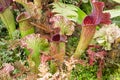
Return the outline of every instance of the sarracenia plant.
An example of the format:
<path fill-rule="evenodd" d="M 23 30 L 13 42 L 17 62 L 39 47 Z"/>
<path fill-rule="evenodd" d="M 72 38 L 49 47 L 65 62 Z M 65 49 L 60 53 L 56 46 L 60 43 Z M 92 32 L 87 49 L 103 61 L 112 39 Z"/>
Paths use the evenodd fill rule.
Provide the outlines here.
<path fill-rule="evenodd" d="M 30 20 L 31 18 L 30 14 L 26 12 L 23 12 L 19 15 L 18 15 L 16 19 L 19 24 L 20 31 L 21 33 L 21 37 L 23 37 L 29 34 L 35 33 L 34 32 L 34 27 L 30 24 Z"/>
<path fill-rule="evenodd" d="M 93 7 L 91 15 L 86 16 L 84 20 L 83 19 L 82 27 L 82 31 L 80 36 L 80 40 L 78 44 L 77 48 L 74 54 L 75 59 L 76 58 L 79 58 L 84 51 L 85 51 L 94 35 L 96 30 L 96 27 L 97 25 L 102 23 L 103 24 L 107 24 L 111 23 L 110 18 L 110 14 L 108 13 L 104 13 L 102 12 L 104 7 L 104 3 L 102 2 L 100 2 L 96 0 L 91 0 L 92 7 Z"/>
<path fill-rule="evenodd" d="M 63 63 L 65 56 L 66 47 L 65 42 L 67 38 L 67 36 L 73 35 L 72 34 L 74 30 L 74 23 L 71 21 L 62 16 L 58 15 L 54 15 L 51 19 L 50 17 L 50 21 L 52 24 L 51 28 L 52 27 L 54 31 L 54 32 L 51 37 L 50 47 L 51 53 L 50 51 L 51 57 L 52 55 L 54 59 L 58 61 L 57 65 L 60 66 L 61 64 L 62 63 Z M 50 65 L 50 69 L 52 73 L 55 73 L 56 69 L 56 66 L 53 60 Z"/>
<path fill-rule="evenodd" d="M 41 37 L 40 34 L 31 34 L 27 36 L 20 40 L 22 41 L 20 42 L 22 47 L 27 49 L 28 50 L 29 50 L 28 58 L 28 62 L 30 67 L 33 72 L 37 73 L 38 71 L 38 67 L 40 63 L 40 54 L 42 53 L 46 55 L 48 54 L 49 50 L 49 44 L 47 39 Z"/>
<path fill-rule="evenodd" d="M 72 35 L 72 34 L 74 31 L 74 23 L 68 19 L 64 17 L 59 15 L 56 15 L 54 16 L 51 18 L 50 17 L 50 22 L 54 24 L 52 25 L 53 29 L 59 29 L 58 32 L 57 32 L 52 36 L 52 40 L 51 44 L 53 45 L 54 43 L 56 46 L 56 43 L 59 49 L 58 50 L 59 52 L 57 53 L 65 55 L 65 41 L 67 37 L 68 36 Z"/>
<path fill-rule="evenodd" d="M 22 5 L 23 5 L 24 9 L 25 7 L 26 12 L 24 12 L 19 15 L 18 14 L 17 20 L 19 23 L 19 25 L 22 38 L 23 37 L 29 34 L 34 33 L 34 31 L 33 27 L 30 23 L 31 17 L 32 19 L 33 20 L 37 22 L 39 22 L 41 17 L 41 7 L 42 9 L 41 4 L 41 0 L 34 0 L 33 2 L 29 2 L 26 0 L 13 0 L 16 2 Z"/>
<path fill-rule="evenodd" d="M 40 20 L 41 16 L 41 8 L 42 10 L 41 0 L 35 0 L 32 2 L 29 1 L 29 2 L 26 0 L 13 0 L 16 2 L 22 5 L 23 5 L 24 9 L 25 7 L 26 12 L 28 12 L 31 16 L 33 18 L 37 20 Z"/>
<path fill-rule="evenodd" d="M 2 21 L 5 25 L 8 31 L 10 38 L 14 38 L 13 37 L 12 35 L 16 28 L 14 17 L 13 13 L 12 12 L 9 7 L 12 2 L 12 0 L 0 0 L 0 17 Z"/>

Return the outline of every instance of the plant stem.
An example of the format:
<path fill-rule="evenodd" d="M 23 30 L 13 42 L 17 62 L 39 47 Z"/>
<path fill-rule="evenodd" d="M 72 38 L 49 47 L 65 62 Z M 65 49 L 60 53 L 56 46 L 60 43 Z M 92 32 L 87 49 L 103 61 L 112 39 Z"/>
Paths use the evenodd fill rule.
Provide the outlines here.
<path fill-rule="evenodd" d="M 16 29 L 15 20 L 14 19 L 14 15 L 13 15 L 11 10 L 8 8 L 2 13 L 0 13 L 1 20 L 2 20 L 6 27 L 9 33 L 10 38 L 13 38 L 13 34 L 12 36 L 13 33 Z"/>
<path fill-rule="evenodd" d="M 52 55 L 54 59 L 58 61 L 57 63 L 53 62 L 51 64 L 53 65 L 50 65 L 51 70 L 50 71 L 50 72 L 54 73 L 56 73 L 54 72 L 58 70 L 55 70 L 59 68 L 56 66 L 60 66 L 64 59 L 65 53 L 65 43 L 63 42 L 55 43 L 57 42 L 51 42 L 51 57 Z"/>
<path fill-rule="evenodd" d="M 34 70 L 35 73 L 38 73 L 38 69 L 40 62 L 40 52 L 36 52 L 36 50 L 32 55 L 31 53 L 32 59 L 34 62 L 35 63 Z"/>
<path fill-rule="evenodd" d="M 76 49 L 75 53 L 72 55 L 76 58 L 81 58 L 79 57 L 83 54 L 81 53 L 84 53 L 90 42 L 94 35 L 96 28 L 95 26 L 84 26 L 83 28 L 82 26 L 82 31 L 80 36 L 80 40 Z"/>
<path fill-rule="evenodd" d="M 65 42 L 60 42 L 59 45 L 59 51 L 60 49 L 59 53 L 64 55 L 63 56 L 64 58 L 65 54 Z"/>

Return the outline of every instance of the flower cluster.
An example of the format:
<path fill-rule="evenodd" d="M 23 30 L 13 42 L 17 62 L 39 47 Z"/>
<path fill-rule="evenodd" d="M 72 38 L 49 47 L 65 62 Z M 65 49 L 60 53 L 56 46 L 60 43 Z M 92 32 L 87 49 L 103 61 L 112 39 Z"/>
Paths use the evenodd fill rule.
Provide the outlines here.
<path fill-rule="evenodd" d="M 117 25 L 113 24 L 109 24 L 111 25 L 104 25 L 100 30 L 96 31 L 94 38 L 93 38 L 97 43 L 105 48 L 105 50 L 111 50 L 111 44 L 114 43 L 115 40 L 120 37 L 120 29 Z"/>
<path fill-rule="evenodd" d="M 70 74 L 72 70 L 75 66 L 76 62 L 78 62 L 78 60 L 77 60 L 72 57 L 71 56 L 70 60 L 64 60 L 63 64 L 66 64 L 63 66 L 65 66 L 67 70 L 64 70 L 64 69 L 60 67 L 54 74 L 50 73 L 50 68 L 48 67 L 48 63 L 46 62 L 40 64 L 39 67 L 39 74 L 38 74 L 40 78 L 36 79 L 39 80 L 68 80 L 70 76 Z"/>

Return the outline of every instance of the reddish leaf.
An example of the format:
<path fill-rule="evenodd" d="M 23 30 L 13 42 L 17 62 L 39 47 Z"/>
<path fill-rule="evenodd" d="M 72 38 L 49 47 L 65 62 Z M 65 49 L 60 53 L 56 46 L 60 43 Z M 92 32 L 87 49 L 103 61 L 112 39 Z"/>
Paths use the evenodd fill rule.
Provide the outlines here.
<path fill-rule="evenodd" d="M 89 59 L 89 64 L 92 65 L 94 64 L 95 59 L 95 55 L 96 53 L 95 52 L 91 50 L 91 49 L 90 47 L 87 51 Z"/>
<path fill-rule="evenodd" d="M 6 8 L 10 6 L 10 4 L 14 1 L 10 0 L 0 0 L 0 13 L 4 11 Z"/>
<path fill-rule="evenodd" d="M 51 56 L 43 55 L 41 57 L 41 63 L 46 63 L 47 61 L 52 59 L 52 57 Z"/>

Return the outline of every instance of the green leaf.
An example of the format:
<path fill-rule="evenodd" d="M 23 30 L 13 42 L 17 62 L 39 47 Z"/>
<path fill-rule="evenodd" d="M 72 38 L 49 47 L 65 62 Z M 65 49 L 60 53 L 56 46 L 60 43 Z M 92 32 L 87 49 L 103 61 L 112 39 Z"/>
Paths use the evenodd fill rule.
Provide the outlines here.
<path fill-rule="evenodd" d="M 112 22 L 116 24 L 120 27 L 120 16 L 114 18 L 113 17 Z"/>
<path fill-rule="evenodd" d="M 31 51 L 29 52 L 32 54 L 40 54 L 40 52 L 45 52 L 46 54 L 49 50 L 49 44 L 47 39 L 41 37 L 40 34 L 31 34 L 27 36 L 22 39 L 21 40 L 21 46 L 24 48 L 26 48 Z"/>
<path fill-rule="evenodd" d="M 33 67 L 33 71 L 36 73 L 38 71 L 38 67 L 40 63 L 40 54 L 41 56 L 40 52 L 41 53 L 47 54 L 49 51 L 49 44 L 47 39 L 41 37 L 40 34 L 31 34 L 27 36 L 22 39 L 21 40 L 21 47 L 26 48 L 29 50 L 30 54 L 29 53 L 30 57 L 27 59 L 30 61 L 29 64 L 32 68 Z M 35 62 L 35 66 L 33 66 L 35 67 L 31 66 L 32 63 L 34 65 Z"/>
<path fill-rule="evenodd" d="M 56 64 L 52 61 L 50 61 L 50 71 L 53 75 L 57 70 Z"/>
<path fill-rule="evenodd" d="M 120 0 L 112 0 L 118 3 L 120 3 Z"/>
<path fill-rule="evenodd" d="M 88 3 L 90 1 L 86 0 L 82 0 L 83 3 Z"/>
<path fill-rule="evenodd" d="M 11 8 L 7 8 L 3 13 L 0 13 L 0 17 L 2 21 L 5 25 L 9 33 L 9 35 L 12 39 L 13 37 L 13 35 L 12 35 L 16 28 L 14 17 L 14 16 L 11 10 L 9 9 Z"/>
<path fill-rule="evenodd" d="M 53 8 L 52 12 L 59 13 L 55 15 L 61 15 L 67 18 L 80 24 L 82 23 L 82 21 L 86 15 L 81 9 L 76 6 L 70 4 L 66 4 L 62 3 L 58 2 L 60 3 L 53 3 L 52 6 L 53 4 Z"/>

